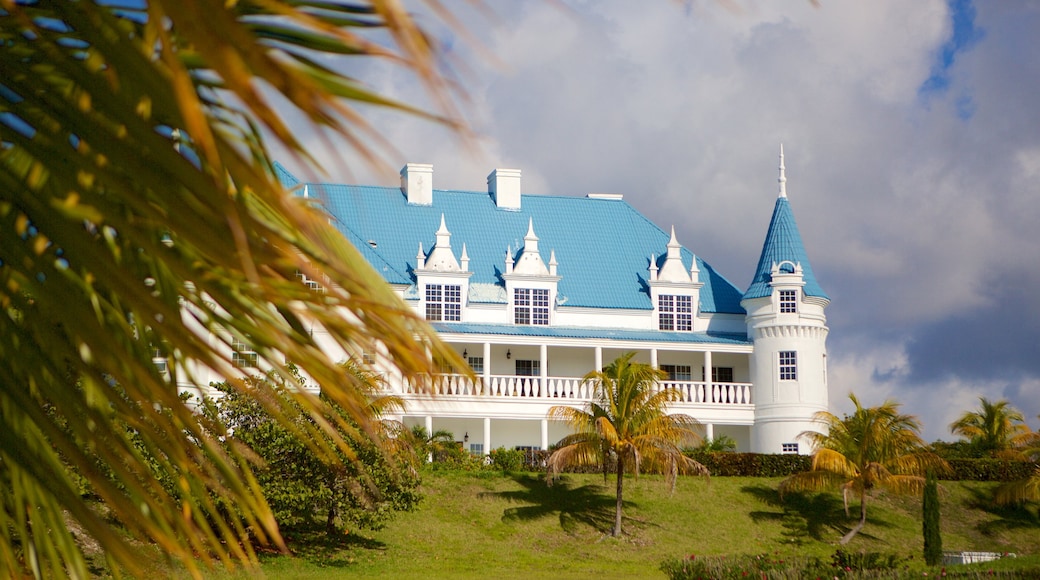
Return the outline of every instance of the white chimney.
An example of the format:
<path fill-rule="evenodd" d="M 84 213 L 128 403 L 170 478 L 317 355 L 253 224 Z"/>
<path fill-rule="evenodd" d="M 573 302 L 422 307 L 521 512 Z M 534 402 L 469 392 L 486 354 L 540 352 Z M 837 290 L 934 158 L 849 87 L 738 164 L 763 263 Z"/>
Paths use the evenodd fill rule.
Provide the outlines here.
<path fill-rule="evenodd" d="M 507 169 L 499 168 L 492 171 L 488 177 L 488 191 L 496 201 L 497 208 L 519 210 L 521 206 L 521 169 Z"/>
<path fill-rule="evenodd" d="M 406 194 L 408 203 L 416 205 L 433 205 L 433 189 L 432 185 L 433 175 L 433 164 L 408 163 L 401 169 L 401 189 Z"/>

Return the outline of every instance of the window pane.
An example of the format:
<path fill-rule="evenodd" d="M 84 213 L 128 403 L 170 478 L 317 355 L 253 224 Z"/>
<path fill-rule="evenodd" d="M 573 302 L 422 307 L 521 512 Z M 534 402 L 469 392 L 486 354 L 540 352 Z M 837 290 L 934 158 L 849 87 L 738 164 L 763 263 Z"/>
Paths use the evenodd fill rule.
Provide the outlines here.
<path fill-rule="evenodd" d="M 793 290 L 779 290 L 780 304 L 780 313 L 793 313 L 797 312 L 797 291 Z"/>
<path fill-rule="evenodd" d="M 779 354 L 779 372 L 780 380 L 797 380 L 797 359 L 795 351 L 781 351 Z"/>
<path fill-rule="evenodd" d="M 733 367 L 713 367 L 712 372 L 712 376 L 713 382 L 720 383 L 733 383 Z"/>
<path fill-rule="evenodd" d="M 692 369 L 691 365 L 661 365 L 661 370 L 666 372 L 670 381 L 690 381 L 692 378 Z"/>
<path fill-rule="evenodd" d="M 540 361 L 536 360 L 515 360 L 515 374 L 518 376 L 540 376 Z"/>

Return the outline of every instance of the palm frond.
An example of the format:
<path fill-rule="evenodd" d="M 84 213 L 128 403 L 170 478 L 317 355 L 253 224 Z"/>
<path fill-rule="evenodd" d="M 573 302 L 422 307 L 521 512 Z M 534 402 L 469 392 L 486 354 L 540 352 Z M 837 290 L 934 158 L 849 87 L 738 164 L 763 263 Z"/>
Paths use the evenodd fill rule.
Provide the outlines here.
<path fill-rule="evenodd" d="M 778 489 L 781 496 L 788 493 L 797 492 L 816 492 L 836 488 L 849 481 L 840 474 L 829 471 L 817 470 L 813 470 L 795 474 L 783 480 L 780 484 Z"/>
<path fill-rule="evenodd" d="M 1038 467 L 1031 476 L 1025 479 L 1007 483 L 1000 486 L 995 492 L 995 500 L 998 504 L 1005 505 L 1020 503 L 1028 501 L 1040 501 L 1040 467 Z"/>
<path fill-rule="evenodd" d="M 85 575 L 84 560 L 55 514 L 63 508 L 98 541 L 116 564 L 137 575 L 142 571 L 126 540 L 83 505 L 69 469 L 79 474 L 134 536 L 151 540 L 197 575 L 196 554 L 256 562 L 247 536 L 281 545 L 276 526 L 245 460 L 219 444 L 224 428 L 201 417 L 178 395 L 175 384 L 196 381 L 193 368 L 208 368 L 230 377 L 237 374 L 230 352 L 243 341 L 283 383 L 302 386 L 284 362 L 291 359 L 344 414 L 322 415 L 322 400 L 302 389 L 290 390 L 290 399 L 320 421 L 315 425 L 290 421 L 296 411 L 255 385 L 233 380 L 228 387 L 255 395 L 269 413 L 331 458 L 334 448 L 349 453 L 354 435 L 380 442 L 386 437 L 374 410 L 392 408 L 393 400 L 373 401 L 364 383 L 325 353 L 377 351 L 407 376 L 434 373 L 433 358 L 462 363 L 408 307 L 399 301 L 317 207 L 282 190 L 275 177 L 260 127 L 300 159 L 310 156 L 267 97 L 275 93 L 316 124 L 342 136 L 363 160 L 377 158 L 365 144 L 381 141 L 344 99 L 415 112 L 378 94 L 318 63 L 323 55 L 348 53 L 390 60 L 415 71 L 433 89 L 441 114 L 427 116 L 455 127 L 454 115 L 428 39 L 395 0 L 371 0 L 362 12 L 326 2 L 248 2 L 150 0 L 141 8 L 98 3 L 3 3 L 0 30 L 0 274 L 0 381 L 12 388 L 0 390 L 0 513 L 17 514 L 0 525 L 0 557 L 17 575 L 33 567 L 45 575 Z M 329 280 L 324 294 L 311 292 L 296 281 L 295 272 Z M 241 508 L 243 519 L 226 521 L 213 493 Z M 362 34 L 370 26 L 382 27 L 397 43 L 375 43 Z M 325 329 L 335 348 L 326 352 L 311 337 L 310 327 Z M 169 360 L 170 375 L 161 374 L 151 361 L 156 348 Z"/>

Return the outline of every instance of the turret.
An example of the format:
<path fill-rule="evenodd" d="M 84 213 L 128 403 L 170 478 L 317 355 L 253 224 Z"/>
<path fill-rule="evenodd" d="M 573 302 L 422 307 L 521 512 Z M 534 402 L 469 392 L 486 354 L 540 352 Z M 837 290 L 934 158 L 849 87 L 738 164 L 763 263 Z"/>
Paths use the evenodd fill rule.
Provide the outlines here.
<path fill-rule="evenodd" d="M 754 277 L 741 302 L 746 312 L 747 331 L 755 346 L 750 365 L 751 380 L 754 385 L 755 422 L 752 431 L 751 451 L 763 453 L 811 453 L 808 441 L 798 436 L 805 431 L 822 431 L 824 426 L 813 419 L 814 414 L 828 409 L 828 395 L 826 361 L 826 338 L 828 333 L 825 312 L 829 299 L 817 282 L 805 251 L 787 195 L 783 150 L 780 146 L 779 193 Z"/>

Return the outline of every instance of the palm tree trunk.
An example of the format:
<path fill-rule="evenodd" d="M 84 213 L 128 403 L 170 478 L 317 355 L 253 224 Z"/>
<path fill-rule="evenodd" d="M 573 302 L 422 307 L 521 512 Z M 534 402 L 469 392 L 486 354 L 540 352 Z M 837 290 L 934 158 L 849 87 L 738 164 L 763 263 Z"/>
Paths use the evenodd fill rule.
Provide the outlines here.
<path fill-rule="evenodd" d="M 866 493 L 864 490 L 861 494 L 861 514 L 859 523 L 846 534 L 840 541 L 840 545 L 845 545 L 865 526 L 866 520 Z"/>
<path fill-rule="evenodd" d="M 622 498 L 624 470 L 623 461 L 619 452 L 617 462 L 617 482 L 616 511 L 615 524 L 612 533 L 612 537 L 619 537 L 622 532 L 622 512 L 623 502 Z"/>

